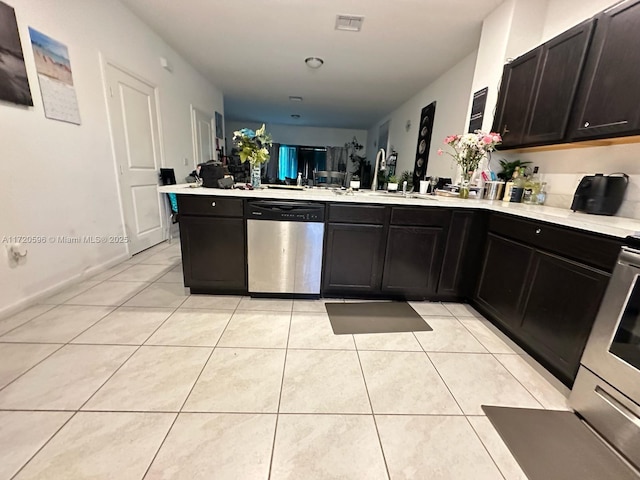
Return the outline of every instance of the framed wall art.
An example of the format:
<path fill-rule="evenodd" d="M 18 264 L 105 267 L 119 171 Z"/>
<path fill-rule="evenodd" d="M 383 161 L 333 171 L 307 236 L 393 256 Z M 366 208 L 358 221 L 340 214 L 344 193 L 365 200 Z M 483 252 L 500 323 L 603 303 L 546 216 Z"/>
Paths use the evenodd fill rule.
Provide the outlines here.
<path fill-rule="evenodd" d="M 424 180 L 426 176 L 427 167 L 433 128 L 436 105 L 435 101 L 422 109 L 418 129 L 418 137 L 416 155 L 413 174 L 413 180 L 414 190 L 418 189 L 420 180 Z"/>
<path fill-rule="evenodd" d="M 30 90 L 19 33 L 15 12 L 14 8 L 0 1 L 0 100 L 20 105 L 33 106 L 33 102 Z"/>
<path fill-rule="evenodd" d="M 215 128 L 216 138 L 221 139 L 223 139 L 223 116 L 219 112 L 215 112 Z"/>

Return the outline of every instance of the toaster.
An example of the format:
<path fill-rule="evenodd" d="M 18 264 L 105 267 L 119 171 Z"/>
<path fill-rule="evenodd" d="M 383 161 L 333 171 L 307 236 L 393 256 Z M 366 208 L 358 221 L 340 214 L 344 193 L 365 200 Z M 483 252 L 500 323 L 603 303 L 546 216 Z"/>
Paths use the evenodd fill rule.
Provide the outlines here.
<path fill-rule="evenodd" d="M 616 173 L 609 175 L 604 175 L 600 173 L 596 173 L 595 175 L 583 177 L 578 186 L 574 195 L 571 210 L 576 211 L 599 215 L 615 215 L 620 207 L 622 203 L 629 180 L 628 174 L 620 173 Z"/>

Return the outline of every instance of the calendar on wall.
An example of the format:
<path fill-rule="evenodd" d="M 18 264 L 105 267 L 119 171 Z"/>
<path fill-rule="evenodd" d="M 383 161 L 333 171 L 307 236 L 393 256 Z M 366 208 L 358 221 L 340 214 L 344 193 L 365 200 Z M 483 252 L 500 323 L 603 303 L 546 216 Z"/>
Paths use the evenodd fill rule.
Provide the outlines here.
<path fill-rule="evenodd" d="M 77 124 L 81 123 L 78 103 L 74 85 L 68 51 L 65 45 L 29 27 L 30 35 L 43 103 L 45 115 L 48 118 Z"/>

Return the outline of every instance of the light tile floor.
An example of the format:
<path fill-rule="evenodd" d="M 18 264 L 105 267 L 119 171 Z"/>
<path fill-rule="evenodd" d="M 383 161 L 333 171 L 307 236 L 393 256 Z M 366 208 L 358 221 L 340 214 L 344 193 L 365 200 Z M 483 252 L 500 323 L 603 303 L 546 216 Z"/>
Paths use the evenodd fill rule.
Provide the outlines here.
<path fill-rule="evenodd" d="M 334 336 L 322 300 L 270 300 L 223 296 L 189 295 L 182 285 L 178 245 L 160 245 L 0 322 L 0 480 L 7 479 L 320 479 L 522 479 L 526 478 L 480 408 L 484 404 L 567 410 L 566 392 L 541 368 L 469 306 L 445 303 L 412 302 L 413 306 L 434 329 L 430 332 Z"/>

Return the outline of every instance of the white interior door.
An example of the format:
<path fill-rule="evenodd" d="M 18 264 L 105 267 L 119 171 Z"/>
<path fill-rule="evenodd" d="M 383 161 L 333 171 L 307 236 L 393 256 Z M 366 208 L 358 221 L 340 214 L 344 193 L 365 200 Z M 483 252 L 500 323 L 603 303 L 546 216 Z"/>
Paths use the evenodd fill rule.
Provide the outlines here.
<path fill-rule="evenodd" d="M 213 132 L 213 120 L 211 116 L 197 109 L 192 107 L 192 122 L 194 145 L 194 156 L 196 165 L 214 159 L 215 150 Z"/>
<path fill-rule="evenodd" d="M 112 138 L 114 149 L 126 232 L 129 239 L 129 254 L 135 254 L 164 240 L 163 230 L 163 217 L 159 194 L 157 190 L 160 161 L 160 146 L 158 117 L 155 92 L 155 87 L 140 80 L 107 63 L 106 68 L 107 96 Z"/>

